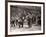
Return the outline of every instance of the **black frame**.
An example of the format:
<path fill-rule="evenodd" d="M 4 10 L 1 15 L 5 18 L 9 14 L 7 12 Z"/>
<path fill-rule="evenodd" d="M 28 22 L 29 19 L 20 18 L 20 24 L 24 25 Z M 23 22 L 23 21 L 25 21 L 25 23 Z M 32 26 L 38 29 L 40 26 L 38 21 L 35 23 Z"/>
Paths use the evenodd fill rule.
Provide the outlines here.
<path fill-rule="evenodd" d="M 8 1 L 6 0 L 5 3 L 5 35 L 6 37 L 11 36 L 20 36 L 31 35 L 38 35 L 45 34 L 45 3 L 43 2 L 29 2 L 25 1 L 27 2 L 23 1 Z M 8 26 L 7 28 L 8 24 L 8 2 L 13 2 L 24 3 L 31 3 L 35 4 L 33 3 L 38 4 L 43 4 L 43 13 L 44 11 L 43 16 L 43 25 L 44 23 L 43 28 L 43 33 L 39 33 L 29 34 L 22 34 L 12 35 L 8 35 Z"/>

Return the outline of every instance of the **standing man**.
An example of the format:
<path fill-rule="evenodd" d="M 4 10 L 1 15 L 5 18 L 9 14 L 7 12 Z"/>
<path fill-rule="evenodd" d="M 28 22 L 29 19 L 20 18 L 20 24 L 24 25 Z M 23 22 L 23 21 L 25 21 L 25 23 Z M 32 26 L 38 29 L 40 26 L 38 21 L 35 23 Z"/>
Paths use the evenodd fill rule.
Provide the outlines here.
<path fill-rule="evenodd" d="M 27 18 L 29 29 L 32 25 L 32 15 L 29 13 L 28 12 Z"/>

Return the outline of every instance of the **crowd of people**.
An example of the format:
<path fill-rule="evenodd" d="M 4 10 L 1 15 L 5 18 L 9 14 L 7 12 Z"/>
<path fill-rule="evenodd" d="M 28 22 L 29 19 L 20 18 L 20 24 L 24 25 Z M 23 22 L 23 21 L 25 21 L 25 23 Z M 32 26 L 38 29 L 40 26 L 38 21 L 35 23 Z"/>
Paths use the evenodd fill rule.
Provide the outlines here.
<path fill-rule="evenodd" d="M 26 21 L 29 28 L 31 27 L 33 23 L 36 24 L 36 16 L 34 16 L 30 14 L 28 14 L 28 15 L 15 18 L 13 17 L 11 17 L 11 21 L 10 24 L 11 22 L 11 27 L 14 27 L 18 25 L 20 29 L 21 26 L 22 27 L 22 29 L 24 24 Z M 40 26 L 41 24 L 41 19 L 42 18 L 38 17 L 39 20 L 37 22 Z"/>

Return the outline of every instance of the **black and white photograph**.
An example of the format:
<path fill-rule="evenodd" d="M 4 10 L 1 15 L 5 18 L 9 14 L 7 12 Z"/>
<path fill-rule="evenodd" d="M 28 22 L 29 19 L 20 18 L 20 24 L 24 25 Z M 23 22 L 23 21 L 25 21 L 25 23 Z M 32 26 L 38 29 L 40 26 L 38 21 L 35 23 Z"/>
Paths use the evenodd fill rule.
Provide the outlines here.
<path fill-rule="evenodd" d="M 12 2 L 8 2 L 8 35 L 12 35 L 23 34 L 32 34 L 39 33 L 43 33 L 43 4 L 39 4 L 27 3 L 20 3 Z"/>

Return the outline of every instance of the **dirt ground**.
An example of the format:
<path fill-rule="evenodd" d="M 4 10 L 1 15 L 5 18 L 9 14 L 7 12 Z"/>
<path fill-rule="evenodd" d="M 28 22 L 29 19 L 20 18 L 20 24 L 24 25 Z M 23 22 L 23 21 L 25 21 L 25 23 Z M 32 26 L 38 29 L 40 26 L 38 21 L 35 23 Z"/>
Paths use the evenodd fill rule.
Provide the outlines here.
<path fill-rule="evenodd" d="M 18 26 L 14 27 L 11 27 L 11 32 L 13 32 L 16 31 L 14 32 L 21 31 L 19 32 L 28 31 L 36 31 L 41 30 L 41 26 L 39 25 L 32 25 L 30 28 L 26 25 L 25 24 L 23 28 L 19 28 Z"/>

